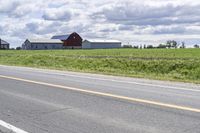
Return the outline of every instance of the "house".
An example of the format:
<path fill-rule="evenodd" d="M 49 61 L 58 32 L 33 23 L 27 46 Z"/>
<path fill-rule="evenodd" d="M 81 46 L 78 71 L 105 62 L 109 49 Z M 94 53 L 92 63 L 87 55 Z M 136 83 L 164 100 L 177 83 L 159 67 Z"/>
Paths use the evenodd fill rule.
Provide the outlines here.
<path fill-rule="evenodd" d="M 57 49 L 62 49 L 63 47 L 63 42 L 59 40 L 55 39 L 54 40 L 50 39 L 27 39 L 22 45 L 22 49 L 25 50 L 42 50 Z"/>
<path fill-rule="evenodd" d="M 9 43 L 1 39 L 0 40 L 0 49 L 6 49 L 4 50 L 9 49 L 9 45 L 11 45 Z"/>
<path fill-rule="evenodd" d="M 63 41 L 63 48 L 70 49 L 82 48 L 82 39 L 80 35 L 75 32 L 74 33 L 65 35 L 60 35 L 54 36 L 50 39 L 58 39 L 62 41 Z"/>
<path fill-rule="evenodd" d="M 108 40 L 92 39 L 86 39 L 88 40 L 84 40 L 82 43 L 82 48 L 85 49 L 103 49 L 116 48 L 120 48 L 122 47 L 122 43 L 120 41 L 116 40 Z"/>

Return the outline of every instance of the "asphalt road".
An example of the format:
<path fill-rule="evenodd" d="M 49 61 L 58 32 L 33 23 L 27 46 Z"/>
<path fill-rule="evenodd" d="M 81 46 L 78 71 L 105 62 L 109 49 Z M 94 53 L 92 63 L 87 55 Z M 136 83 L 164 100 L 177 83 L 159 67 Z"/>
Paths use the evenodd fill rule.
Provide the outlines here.
<path fill-rule="evenodd" d="M 90 74 L 71 72 L 66 72 L 47 70 L 35 69 L 20 67 L 16 67 L 0 66 L 0 120 L 1 120 L 27 132 L 34 133 L 200 133 L 200 86 L 198 85 L 183 83 L 175 83 L 163 81 L 158 81 L 132 78 L 128 78 Z M 1 124 L 0 126 L 0 133 L 1 131 Z"/>

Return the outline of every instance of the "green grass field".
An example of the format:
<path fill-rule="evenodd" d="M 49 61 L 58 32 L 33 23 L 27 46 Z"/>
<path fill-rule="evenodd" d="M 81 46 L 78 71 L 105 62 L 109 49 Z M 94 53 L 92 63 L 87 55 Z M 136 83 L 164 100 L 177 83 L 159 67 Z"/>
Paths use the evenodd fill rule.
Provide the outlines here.
<path fill-rule="evenodd" d="M 164 80 L 180 81 L 187 82 L 200 83 L 200 49 L 104 49 L 100 50 L 66 50 L 44 51 L 16 51 L 12 50 L 8 51 L 0 51 L 0 64 L 7 65 L 25 66 L 32 67 L 45 68 L 63 70 L 75 71 L 97 73 L 134 77 L 135 77 Z"/>

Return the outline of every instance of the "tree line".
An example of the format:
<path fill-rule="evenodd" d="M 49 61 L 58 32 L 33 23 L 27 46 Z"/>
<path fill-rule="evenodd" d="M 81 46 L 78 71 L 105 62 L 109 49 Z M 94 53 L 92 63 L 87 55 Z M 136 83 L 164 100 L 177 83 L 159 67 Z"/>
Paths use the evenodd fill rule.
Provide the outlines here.
<path fill-rule="evenodd" d="M 165 49 L 176 48 L 174 49 L 179 48 L 186 48 L 185 42 L 178 43 L 177 41 L 173 40 L 169 40 L 164 44 L 160 44 L 156 46 L 150 45 L 145 45 L 147 44 L 141 45 L 125 45 L 122 47 L 127 48 L 143 49 L 147 49 L 160 48 L 167 48 Z M 200 45 L 196 44 L 192 47 L 196 48 L 200 48 Z"/>

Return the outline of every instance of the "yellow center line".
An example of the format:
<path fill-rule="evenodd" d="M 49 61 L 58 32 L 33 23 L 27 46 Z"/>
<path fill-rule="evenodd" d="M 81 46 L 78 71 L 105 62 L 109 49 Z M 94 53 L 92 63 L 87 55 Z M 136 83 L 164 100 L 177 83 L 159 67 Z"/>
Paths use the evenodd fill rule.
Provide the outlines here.
<path fill-rule="evenodd" d="M 53 87 L 60 88 L 64 89 L 69 90 L 75 91 L 82 92 L 86 93 L 91 94 L 102 96 L 114 98 L 123 100 L 135 102 L 147 104 L 159 106 L 164 107 L 175 109 L 194 112 L 200 113 L 200 109 L 194 108 L 183 106 L 176 105 L 174 104 L 170 104 L 159 102 L 148 100 L 136 98 L 124 96 L 112 94 L 110 93 L 106 93 L 95 91 L 87 90 L 78 88 L 63 86 L 64 85 L 59 85 L 43 82 L 36 81 L 19 78 L 13 77 L 8 76 L 0 75 L 0 78 L 12 79 L 13 80 L 21 81 L 25 82 L 30 83 L 41 85 Z"/>

